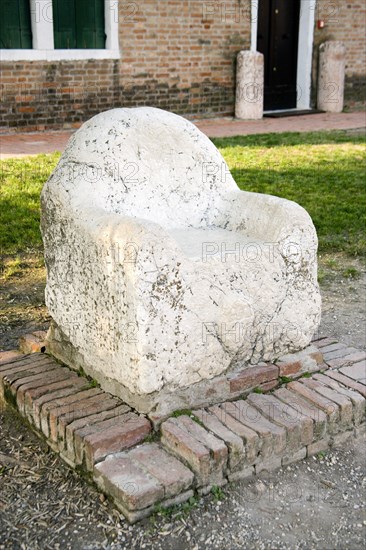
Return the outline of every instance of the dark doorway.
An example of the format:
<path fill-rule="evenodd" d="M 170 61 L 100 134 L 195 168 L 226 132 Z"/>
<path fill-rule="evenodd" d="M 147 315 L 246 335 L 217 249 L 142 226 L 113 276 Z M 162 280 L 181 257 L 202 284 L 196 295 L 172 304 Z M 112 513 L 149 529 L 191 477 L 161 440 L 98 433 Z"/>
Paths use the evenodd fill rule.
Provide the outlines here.
<path fill-rule="evenodd" d="M 259 0 L 258 13 L 257 50 L 264 55 L 264 110 L 292 109 L 296 107 L 297 62 L 300 7 L 300 0 Z"/>

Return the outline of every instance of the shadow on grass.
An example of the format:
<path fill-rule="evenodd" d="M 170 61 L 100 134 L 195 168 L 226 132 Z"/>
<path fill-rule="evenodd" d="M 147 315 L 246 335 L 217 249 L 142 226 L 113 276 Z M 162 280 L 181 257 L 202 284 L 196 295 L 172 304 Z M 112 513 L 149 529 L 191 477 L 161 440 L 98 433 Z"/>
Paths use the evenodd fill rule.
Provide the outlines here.
<path fill-rule="evenodd" d="M 263 193 L 273 195 L 291 200 L 299 204 L 307 210 L 312 218 L 318 234 L 320 251 L 343 251 L 356 256 L 366 254 L 366 239 L 365 235 L 366 219 L 366 205 L 365 178 L 360 171 L 329 167 L 314 166 L 313 169 L 293 169 L 285 170 L 267 169 L 231 168 L 231 172 L 237 184 L 242 190 Z"/>
<path fill-rule="evenodd" d="M 1 224 L 4 229 L 0 233 L 0 256 L 7 254 L 12 254 L 30 249 L 41 249 L 42 243 L 39 226 L 40 222 L 39 199 L 39 195 L 27 204 L 19 204 L 16 199 L 2 199 L 0 210 Z"/>

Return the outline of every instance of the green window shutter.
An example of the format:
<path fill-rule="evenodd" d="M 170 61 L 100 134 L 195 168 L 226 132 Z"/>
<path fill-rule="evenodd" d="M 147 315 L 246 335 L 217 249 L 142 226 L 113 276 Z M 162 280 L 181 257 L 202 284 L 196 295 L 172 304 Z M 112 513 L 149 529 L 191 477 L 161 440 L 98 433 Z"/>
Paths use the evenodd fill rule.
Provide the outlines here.
<path fill-rule="evenodd" d="M 77 48 L 90 49 L 101 49 L 105 48 L 105 29 L 104 6 L 104 0 L 75 0 L 76 8 L 76 36 Z"/>
<path fill-rule="evenodd" d="M 21 44 L 21 48 L 28 49 L 32 49 L 32 42 L 31 21 L 30 4 L 29 0 L 19 0 L 19 14 L 20 26 Z"/>
<path fill-rule="evenodd" d="M 72 49 L 76 48 L 76 32 L 75 9 L 75 0 L 53 0 L 53 15 L 54 37 L 54 45 L 55 49 Z"/>
<path fill-rule="evenodd" d="M 10 49 L 32 49 L 32 40 L 31 23 L 30 4 L 29 0 L 0 0 L 1 17 L 0 22 L 0 44 L 1 48 Z"/>

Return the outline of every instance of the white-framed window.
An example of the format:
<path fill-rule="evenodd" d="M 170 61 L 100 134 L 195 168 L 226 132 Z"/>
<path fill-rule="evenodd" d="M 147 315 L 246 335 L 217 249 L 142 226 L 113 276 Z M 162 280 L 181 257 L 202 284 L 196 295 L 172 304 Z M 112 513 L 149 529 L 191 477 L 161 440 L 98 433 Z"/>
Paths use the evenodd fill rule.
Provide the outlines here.
<path fill-rule="evenodd" d="M 0 29 L 0 59 L 4 61 L 37 60 L 55 61 L 60 60 L 106 59 L 116 59 L 120 58 L 118 31 L 118 0 L 3 0 L 4 6 L 2 17 L 3 23 Z"/>

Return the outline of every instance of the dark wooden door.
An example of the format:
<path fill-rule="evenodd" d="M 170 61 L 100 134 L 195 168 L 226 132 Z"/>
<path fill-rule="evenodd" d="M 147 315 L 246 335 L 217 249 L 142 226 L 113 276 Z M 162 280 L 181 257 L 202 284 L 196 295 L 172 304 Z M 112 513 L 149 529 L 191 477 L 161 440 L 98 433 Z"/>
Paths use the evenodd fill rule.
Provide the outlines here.
<path fill-rule="evenodd" d="M 300 0 L 259 0 L 258 13 L 257 50 L 264 54 L 264 110 L 275 110 L 295 108 L 296 104 L 297 59 L 299 30 Z"/>

